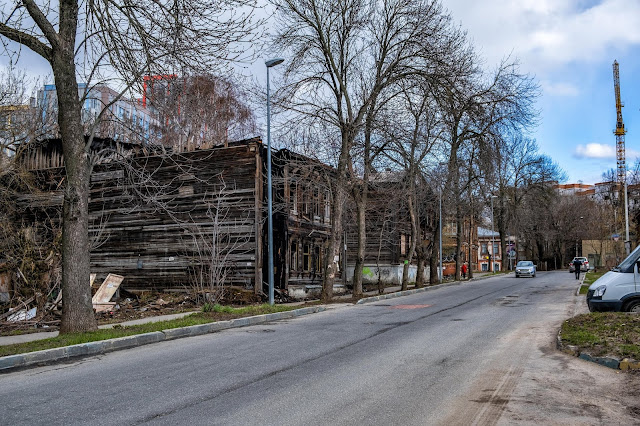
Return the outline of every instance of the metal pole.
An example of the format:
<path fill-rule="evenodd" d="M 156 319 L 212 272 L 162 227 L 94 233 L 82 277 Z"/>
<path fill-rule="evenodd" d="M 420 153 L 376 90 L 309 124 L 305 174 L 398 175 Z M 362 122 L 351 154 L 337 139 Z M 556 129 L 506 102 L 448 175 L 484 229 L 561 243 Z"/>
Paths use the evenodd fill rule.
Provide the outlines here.
<path fill-rule="evenodd" d="M 269 304 L 274 306 L 274 284 L 273 235 L 272 201 L 272 181 L 271 158 L 270 125 L 270 96 L 269 73 L 269 66 L 267 66 L 267 165 L 268 219 L 268 275 L 269 297 Z"/>
<path fill-rule="evenodd" d="M 490 272 L 494 272 L 493 264 L 494 262 L 494 219 L 493 200 L 494 196 L 491 196 L 491 202 L 492 222 L 491 220 L 492 228 L 492 244 L 490 254 L 490 259 L 489 270 Z"/>
<path fill-rule="evenodd" d="M 626 173 L 625 171 L 624 191 L 625 205 L 625 225 L 626 229 L 625 238 L 625 246 L 627 257 L 630 253 L 631 245 L 630 241 L 629 232 L 629 218 L 628 197 Z"/>
<path fill-rule="evenodd" d="M 269 300 L 270 305 L 274 305 L 274 275 L 273 225 L 272 190 L 271 152 L 270 129 L 270 93 L 269 68 L 278 65 L 285 60 L 281 58 L 276 58 L 266 61 L 265 63 L 267 70 L 267 168 L 268 224 L 268 270 Z"/>
<path fill-rule="evenodd" d="M 343 248 L 343 272 L 342 270 L 343 276 L 343 284 L 346 289 L 347 279 L 347 274 L 346 270 L 347 266 L 347 236 L 346 231 L 344 231 Z"/>
<path fill-rule="evenodd" d="M 442 187 L 440 187 L 439 196 L 439 264 L 438 271 L 439 283 L 442 283 L 443 276 L 442 253 Z"/>

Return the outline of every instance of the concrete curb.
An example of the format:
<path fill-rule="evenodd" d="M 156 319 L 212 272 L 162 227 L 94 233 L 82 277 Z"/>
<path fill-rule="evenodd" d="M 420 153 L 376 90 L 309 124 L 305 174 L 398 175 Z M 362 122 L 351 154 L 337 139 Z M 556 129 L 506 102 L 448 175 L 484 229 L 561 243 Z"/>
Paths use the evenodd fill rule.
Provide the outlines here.
<path fill-rule="evenodd" d="M 4 373 L 14 369 L 36 366 L 68 361 L 74 358 L 97 355 L 159 342 L 211 333 L 227 329 L 259 324 L 273 321 L 293 318 L 304 315 L 325 311 L 327 307 L 321 306 L 309 307 L 284 312 L 274 313 L 197 325 L 111 339 L 80 344 L 64 347 L 0 357 L 0 373 Z"/>
<path fill-rule="evenodd" d="M 569 355 L 591 362 L 613 369 L 625 371 L 630 370 L 640 370 L 640 363 L 626 358 L 621 360 L 613 357 L 597 357 L 585 352 L 580 352 L 578 347 L 571 345 L 565 345 L 562 343 L 561 332 L 560 330 L 557 335 L 556 344 L 558 350 Z"/>

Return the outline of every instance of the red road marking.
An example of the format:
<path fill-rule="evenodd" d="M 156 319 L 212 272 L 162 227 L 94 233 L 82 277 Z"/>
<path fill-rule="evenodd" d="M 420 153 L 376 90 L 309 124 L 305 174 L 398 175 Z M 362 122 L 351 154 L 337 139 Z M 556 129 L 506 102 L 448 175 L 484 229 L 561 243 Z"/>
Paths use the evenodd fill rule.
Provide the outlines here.
<path fill-rule="evenodd" d="M 427 304 L 420 304 L 416 305 L 397 305 L 389 307 L 392 309 L 415 309 L 426 308 L 431 306 L 433 305 Z"/>

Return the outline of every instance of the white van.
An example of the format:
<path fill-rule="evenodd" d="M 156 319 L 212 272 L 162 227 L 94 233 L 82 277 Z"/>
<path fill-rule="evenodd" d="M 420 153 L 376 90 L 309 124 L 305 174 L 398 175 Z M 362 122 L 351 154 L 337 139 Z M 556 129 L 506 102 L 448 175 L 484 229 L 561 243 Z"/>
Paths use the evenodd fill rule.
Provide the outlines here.
<path fill-rule="evenodd" d="M 615 311 L 640 312 L 640 274 L 638 262 L 640 257 L 640 245 L 632 253 L 617 266 L 590 285 L 587 295 L 587 302 L 590 311 Z"/>

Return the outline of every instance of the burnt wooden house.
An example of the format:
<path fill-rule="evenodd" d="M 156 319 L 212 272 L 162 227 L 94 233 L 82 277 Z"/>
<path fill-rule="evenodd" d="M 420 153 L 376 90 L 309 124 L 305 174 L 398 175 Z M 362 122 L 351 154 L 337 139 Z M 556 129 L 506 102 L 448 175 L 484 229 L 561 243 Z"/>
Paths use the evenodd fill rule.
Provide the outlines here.
<path fill-rule="evenodd" d="M 266 148 L 258 137 L 211 148 L 178 153 L 153 151 L 150 147 L 135 147 L 102 140 L 101 156 L 96 156 L 91 178 L 89 211 L 91 247 L 91 272 L 100 280 L 111 272 L 125 276 L 123 287 L 130 291 L 160 290 L 164 291 L 199 290 L 218 285 L 238 286 L 263 294 L 267 280 L 266 171 Z M 274 205 L 274 245 L 275 287 L 284 292 L 295 286 L 320 285 L 322 281 L 322 256 L 330 230 L 332 168 L 286 149 L 272 154 Z M 23 222 L 37 222 L 45 218 L 59 217 L 64 176 L 63 160 L 54 144 L 41 144 L 25 156 L 25 162 L 36 177 L 42 192 L 19 197 Z"/>

